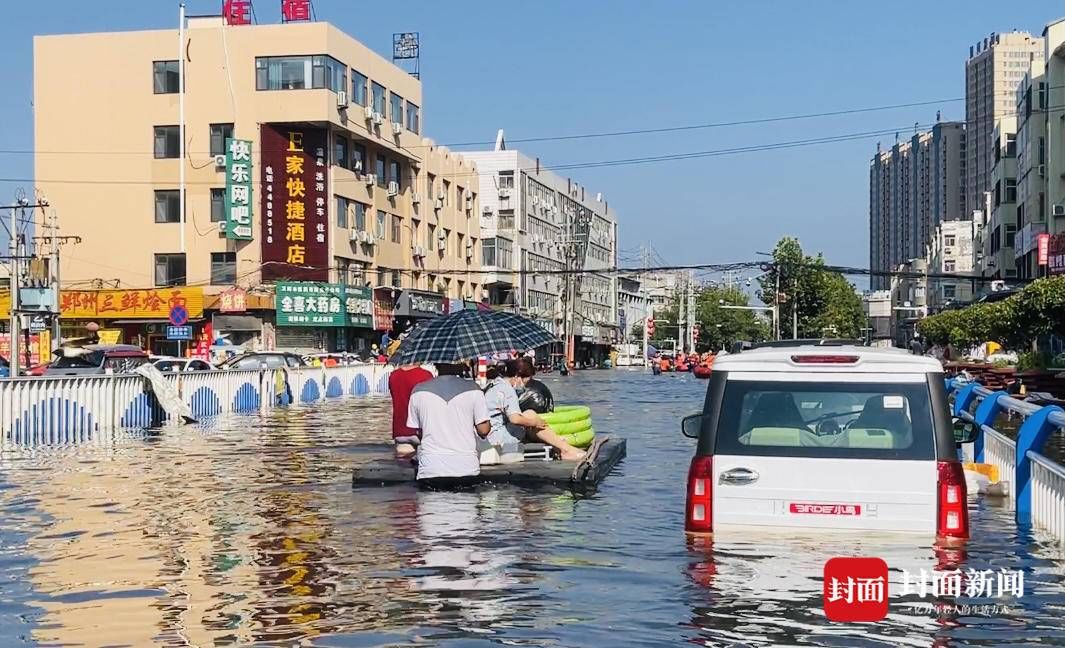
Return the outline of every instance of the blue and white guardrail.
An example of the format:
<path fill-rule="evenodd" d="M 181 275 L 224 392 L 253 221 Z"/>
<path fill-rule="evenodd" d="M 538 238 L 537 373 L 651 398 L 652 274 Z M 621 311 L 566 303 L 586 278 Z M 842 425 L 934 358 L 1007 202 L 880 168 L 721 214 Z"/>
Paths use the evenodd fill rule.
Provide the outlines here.
<path fill-rule="evenodd" d="M 1036 526 L 1054 535 L 1061 543 L 1065 543 L 1065 468 L 1042 454 L 1047 440 L 1052 434 L 1065 430 L 1065 411 L 1055 405 L 1041 406 L 1015 398 L 1003 391 L 994 391 L 974 382 L 967 383 L 952 379 L 946 382 L 948 393 L 953 397 L 952 414 L 975 424 L 981 429 L 971 449 L 974 461 L 998 466 L 1001 481 L 1008 482 L 1018 526 Z M 1008 412 L 1024 417 L 1014 441 L 992 428 L 999 415 Z"/>
<path fill-rule="evenodd" d="M 111 431 L 143 429 L 163 424 L 167 417 L 141 376 L 130 375 L 103 375 L 99 376 L 7 379 L 0 381 L 0 445 L 34 445 L 90 442 Z M 165 374 L 198 420 L 227 413 L 260 412 L 283 406 L 314 403 L 322 400 L 387 394 L 390 367 L 379 365 L 357 365 L 331 368 L 312 368 L 254 371 L 215 371 Z"/>

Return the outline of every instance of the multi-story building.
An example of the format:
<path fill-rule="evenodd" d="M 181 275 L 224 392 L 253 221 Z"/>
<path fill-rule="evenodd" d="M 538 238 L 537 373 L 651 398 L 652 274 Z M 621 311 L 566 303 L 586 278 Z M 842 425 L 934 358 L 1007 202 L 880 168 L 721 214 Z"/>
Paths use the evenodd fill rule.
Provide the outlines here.
<path fill-rule="evenodd" d="M 1046 105 L 1045 134 L 1047 145 L 1046 180 L 1046 230 L 1050 236 L 1049 243 L 1049 265 L 1044 270 L 1052 274 L 1065 272 L 1065 267 L 1060 262 L 1065 254 L 1065 122 L 1060 118 L 1065 104 L 1065 18 L 1046 25 L 1043 33 L 1045 44 L 1045 71 Z"/>
<path fill-rule="evenodd" d="M 279 345 L 355 349 L 374 337 L 371 326 L 383 331 L 481 297 L 477 167 L 472 162 L 423 138 L 422 88 L 418 80 L 326 22 L 302 22 L 268 25 L 229 25 L 221 16 L 188 19 L 183 95 L 175 52 L 176 30 L 41 36 L 34 39 L 35 173 L 38 188 L 58 212 L 63 234 L 82 237 L 63 257 L 63 284 L 154 288 L 201 287 L 208 313 L 220 292 L 237 287 L 248 291 L 248 318 L 269 326 L 276 317 L 275 284 L 280 281 L 320 282 L 348 295 L 348 315 L 294 313 L 276 333 Z M 71 60 L 94 70 L 92 83 L 69 83 Z M 296 295 L 285 306 L 326 303 Z M 215 318 L 215 335 L 236 318 Z M 126 335 L 152 334 L 142 326 Z"/>
<path fill-rule="evenodd" d="M 1016 233 L 1013 250 L 1014 260 L 1018 278 L 1025 279 L 1036 277 L 1039 271 L 1037 246 L 1039 235 L 1047 231 L 1047 214 L 1046 193 L 1047 181 L 1046 98 L 1045 69 L 1033 67 L 1023 79 L 1017 91 L 1016 111 L 1017 127 L 1016 145 L 1017 153 L 1017 174 Z"/>
<path fill-rule="evenodd" d="M 627 342 L 640 341 L 633 338 L 632 333 L 635 326 L 643 327 L 645 320 L 650 314 L 650 306 L 648 297 L 643 288 L 641 278 L 638 274 L 631 276 L 623 276 L 618 278 L 618 305 L 621 340 Z"/>
<path fill-rule="evenodd" d="M 939 122 L 929 131 L 916 133 L 909 141 L 897 142 L 890 150 L 879 150 L 872 160 L 870 168 L 870 268 L 885 274 L 908 260 L 924 256 L 938 225 L 942 222 L 956 220 L 964 216 L 963 164 L 966 138 L 963 125 L 957 122 Z M 890 278 L 884 274 L 872 276 L 871 283 L 872 290 L 883 290 L 890 287 Z"/>
<path fill-rule="evenodd" d="M 929 246 L 929 274 L 957 274 L 964 275 L 973 273 L 973 233 L 972 222 L 967 220 L 956 220 L 939 223 Z M 963 279 L 929 278 L 927 299 L 930 312 L 934 312 L 953 302 L 968 303 L 973 299 L 973 282 Z"/>
<path fill-rule="evenodd" d="M 983 193 L 992 189 L 991 173 L 995 160 L 994 128 L 1000 119 L 1013 115 L 1015 108 L 1015 91 L 1030 67 L 1042 68 L 1044 56 L 1044 40 L 1025 32 L 1015 31 L 1008 33 L 993 33 L 972 47 L 966 62 L 966 204 L 969 210 L 980 209 L 984 202 Z"/>
<path fill-rule="evenodd" d="M 618 335 L 618 318 L 616 278 L 605 270 L 617 266 L 617 221 L 613 210 L 599 193 L 593 193 L 572 180 L 543 168 L 538 160 L 506 147 L 503 131 L 498 132 L 495 150 L 463 153 L 477 165 L 480 173 L 482 260 L 485 287 L 490 304 L 510 307 L 525 313 L 559 336 L 574 335 L 577 361 L 591 362 L 603 358 Z"/>
<path fill-rule="evenodd" d="M 1014 241 L 1017 229 L 1017 176 L 1016 119 L 1011 116 L 1001 118 L 994 129 L 994 164 L 991 175 L 991 214 L 980 241 L 983 250 L 982 263 L 976 270 L 985 277 L 996 279 L 1016 278 L 1015 261 L 1013 251 Z"/>

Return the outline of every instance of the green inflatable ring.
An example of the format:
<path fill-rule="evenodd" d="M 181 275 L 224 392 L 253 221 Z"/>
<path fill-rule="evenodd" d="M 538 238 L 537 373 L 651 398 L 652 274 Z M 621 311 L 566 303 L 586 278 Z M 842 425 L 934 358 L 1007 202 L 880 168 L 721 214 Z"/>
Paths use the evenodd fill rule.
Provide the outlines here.
<path fill-rule="evenodd" d="M 589 418 L 591 414 L 590 408 L 586 406 L 580 406 L 564 405 L 562 406 L 557 406 L 553 412 L 549 412 L 541 415 L 544 420 L 549 424 L 570 423 Z"/>
<path fill-rule="evenodd" d="M 563 423 L 550 423 L 550 429 L 560 435 L 576 434 L 592 428 L 592 421 L 590 417 L 578 421 Z"/>
<path fill-rule="evenodd" d="M 595 436 L 594 428 L 589 427 L 588 429 L 572 434 L 560 435 L 562 439 L 571 445 L 577 448 L 586 448 L 591 444 Z"/>

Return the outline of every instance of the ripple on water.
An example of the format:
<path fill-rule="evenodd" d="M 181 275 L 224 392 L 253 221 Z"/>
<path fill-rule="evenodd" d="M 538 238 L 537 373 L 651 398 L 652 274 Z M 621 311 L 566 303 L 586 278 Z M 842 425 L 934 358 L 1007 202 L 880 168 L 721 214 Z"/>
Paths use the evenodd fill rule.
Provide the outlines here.
<path fill-rule="evenodd" d="M 85 643 L 141 645 L 240 645 L 302 641 L 327 646 L 609 646 L 678 644 L 863 646 L 990 645 L 1064 642 L 1062 556 L 1056 541 L 1016 531 L 1006 510 L 980 502 L 973 505 L 975 538 L 964 555 L 937 556 L 977 568 L 1024 567 L 1030 593 L 994 617 L 918 614 L 899 603 L 886 621 L 873 625 L 828 624 L 821 614 L 821 573 L 825 559 L 837 555 L 880 555 L 895 569 L 929 567 L 938 559 L 933 549 L 906 539 L 750 537 L 709 547 L 686 544 L 681 533 L 685 475 L 693 444 L 679 434 L 679 418 L 700 408 L 706 384 L 687 376 L 653 377 L 643 372 L 617 371 L 546 377 L 558 400 L 592 404 L 599 429 L 629 437 L 629 456 L 593 496 L 579 497 L 555 490 L 484 489 L 467 493 L 422 493 L 408 487 L 351 491 L 351 466 L 388 450 L 390 404 L 383 398 L 333 402 L 258 415 L 225 416 L 207 425 L 114 436 L 109 442 L 4 453 L 0 486 L 4 513 L 0 529 L 0 638 L 52 644 Z"/>

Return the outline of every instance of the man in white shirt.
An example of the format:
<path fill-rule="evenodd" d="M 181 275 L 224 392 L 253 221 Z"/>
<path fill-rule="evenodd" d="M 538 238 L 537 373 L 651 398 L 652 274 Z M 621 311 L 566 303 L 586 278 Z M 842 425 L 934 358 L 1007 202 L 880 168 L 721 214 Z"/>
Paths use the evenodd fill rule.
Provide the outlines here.
<path fill-rule="evenodd" d="M 467 487 L 476 483 L 481 468 L 476 440 L 489 436 L 491 429 L 485 395 L 474 382 L 460 378 L 465 368 L 461 365 L 442 365 L 437 365 L 438 377 L 416 386 L 411 395 L 408 411 L 408 427 L 421 430 L 421 441 L 417 455 L 417 478 L 419 485 L 435 488 L 456 488 Z"/>

